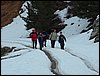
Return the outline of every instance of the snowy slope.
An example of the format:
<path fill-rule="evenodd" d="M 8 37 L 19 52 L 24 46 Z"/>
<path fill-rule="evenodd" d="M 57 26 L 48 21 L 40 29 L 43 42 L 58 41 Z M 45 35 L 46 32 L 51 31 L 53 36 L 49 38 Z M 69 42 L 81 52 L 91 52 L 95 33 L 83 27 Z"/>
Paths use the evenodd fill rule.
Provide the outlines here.
<path fill-rule="evenodd" d="M 21 16 L 16 16 L 18 17 L 14 18 L 12 23 L 10 24 L 9 24 L 1 29 L 1 40 L 11 40 L 17 38 L 27 37 L 29 33 L 26 29 L 27 28 L 23 25 L 27 24 L 19 17 Z M 27 17 L 27 12 L 26 14 L 27 10 L 26 10 L 25 12 L 21 14 L 22 16 Z M 22 7 L 23 10 L 25 10 L 25 6 L 23 6 L 28 4 L 25 2 Z"/>
<path fill-rule="evenodd" d="M 86 22 L 89 20 L 85 19 L 81 19 L 76 16 L 74 17 L 73 17 L 67 20 L 65 20 L 64 24 L 67 24 L 69 26 L 66 26 L 62 32 L 66 33 L 66 36 L 69 37 L 73 35 L 78 34 L 84 29 L 88 26 L 89 22 Z M 70 24 L 75 23 L 72 25 Z"/>
<path fill-rule="evenodd" d="M 69 7 L 66 8 L 60 11 L 58 10 L 53 14 L 58 14 L 58 16 L 61 20 L 63 23 L 63 24 L 67 24 L 67 25 L 62 31 L 65 35 L 66 33 L 66 37 L 69 37 L 73 35 L 78 34 L 79 34 L 84 28 L 85 30 L 88 25 L 89 24 L 88 19 L 82 19 L 76 16 L 74 17 L 72 17 L 68 19 L 66 17 L 68 11 L 67 11 Z"/>
<path fill-rule="evenodd" d="M 34 49 L 26 50 L 28 49 L 24 50 L 21 50 L 20 52 L 21 56 L 20 56 L 13 58 L 5 60 L 3 60 L 1 66 L 2 66 L 1 69 L 2 75 L 53 75 L 52 72 L 51 73 L 49 69 L 50 65 L 50 60 L 46 57 L 42 51 L 38 50 L 32 50 Z M 15 53 L 18 54 L 18 52 Z"/>
<path fill-rule="evenodd" d="M 99 69 L 99 49 L 98 43 L 94 44 L 93 41 L 88 41 L 88 36 L 89 38 L 90 33 L 83 33 L 85 34 L 78 35 L 74 35 L 74 37 L 72 37 L 68 38 L 68 42 L 66 43 L 65 50 L 61 50 L 57 41 L 56 44 L 56 48 L 52 49 L 50 45 L 50 41 L 48 40 L 47 42 L 47 46 L 49 47 L 43 48 L 43 49 L 49 52 L 58 62 L 58 67 L 62 75 L 98 75 Z M 19 46 L 15 43 L 14 42 L 10 44 L 17 46 L 15 47 L 17 47 L 21 49 L 24 48 L 24 49 L 19 51 L 13 52 L 1 58 L 6 58 L 8 57 L 8 59 L 5 59 L 1 61 L 1 73 L 4 75 L 10 75 L 14 74 L 19 75 L 19 74 L 30 75 L 52 75 L 52 73 L 50 73 L 50 61 L 41 50 L 33 49 L 30 48 L 23 45 L 33 46 L 31 44 L 31 40 L 29 39 L 22 39 L 24 40 L 16 41 L 17 43 L 19 42 Z M 9 57 L 14 56 L 16 55 L 21 55 L 17 57 L 9 58 Z M 78 38 L 81 39 L 78 41 L 74 40 Z M 83 35 L 83 37 L 85 36 L 86 38 L 82 38 Z M 43 66 L 44 68 L 42 68 L 41 67 L 41 65 Z M 9 68 L 13 68 L 11 69 L 9 71 Z M 39 70 L 40 68 L 42 69 L 41 71 Z M 18 70 L 20 69 L 24 71 L 22 71 Z M 23 43 L 24 45 L 21 44 L 20 43 Z M 45 71 L 43 70 L 45 67 Z M 8 67 L 8 69 L 5 68 Z M 36 68 L 33 68 L 34 66 Z M 84 42 L 83 44 L 81 43 Z M 10 46 L 12 45 L 7 45 Z M 44 59 L 46 58 L 47 60 Z M 40 63 L 42 62 L 43 64 Z M 8 66 L 11 65 L 13 66 Z M 28 68 L 27 70 L 25 69 Z M 37 58 L 35 59 L 33 58 Z M 33 67 L 31 67 L 32 65 Z M 39 46 L 38 47 L 39 49 Z M 83 48 L 84 47 L 86 48 Z M 38 61 L 37 59 L 38 58 Z M 43 61 L 40 61 L 41 60 Z"/>
<path fill-rule="evenodd" d="M 76 17 L 71 18 L 67 20 L 68 19 L 63 19 L 66 13 L 64 11 L 59 15 L 62 16 L 63 14 L 63 17 L 60 17 L 64 20 L 64 24 L 68 24 L 62 31 L 67 38 L 67 42 L 65 44 L 65 50 L 61 50 L 58 41 L 56 41 L 56 43 L 55 48 L 51 48 L 50 41 L 51 40 L 47 40 L 47 45 L 46 49 L 44 46 L 43 51 L 39 50 L 39 43 L 37 46 L 38 49 L 32 49 L 32 42 L 30 38 L 27 38 L 28 35 L 30 31 L 26 31 L 26 29 L 24 26 L 25 23 L 19 16 L 15 18 L 13 22 L 7 26 L 1 29 L 1 43 L 2 47 L 5 46 L 12 47 L 16 47 L 12 52 L 5 56 L 1 57 L 1 75 L 55 75 L 54 72 L 50 71 L 53 69 L 51 67 L 52 63 L 49 57 L 46 55 L 44 51 L 49 53 L 56 63 L 57 63 L 56 66 L 58 68 L 54 69 L 54 70 L 62 75 L 99 75 L 99 43 L 93 43 L 93 40 L 90 41 L 89 38 L 92 31 L 92 30 L 89 31 L 85 33 L 80 34 L 78 33 L 88 25 L 87 20 L 83 19 L 80 19 Z M 27 16 L 26 12 L 25 12 L 21 15 Z M 71 23 L 74 23 L 72 26 Z M 80 24 L 80 27 L 77 26 Z M 24 6 L 23 7 L 25 10 Z M 59 69 L 59 73 L 58 71 Z M 26 3 L 25 4 L 26 6 Z M 16 50 L 18 51 L 15 51 Z"/>

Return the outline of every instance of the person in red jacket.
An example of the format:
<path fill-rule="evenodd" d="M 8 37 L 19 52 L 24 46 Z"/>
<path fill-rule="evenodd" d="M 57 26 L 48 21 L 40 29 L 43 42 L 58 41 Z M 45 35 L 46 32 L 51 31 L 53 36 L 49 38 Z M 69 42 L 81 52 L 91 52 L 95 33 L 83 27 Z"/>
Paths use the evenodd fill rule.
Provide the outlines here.
<path fill-rule="evenodd" d="M 33 31 L 30 33 L 30 36 L 32 40 L 33 44 L 33 48 L 37 49 L 37 42 L 38 36 L 36 31 L 35 30 L 31 30 Z"/>

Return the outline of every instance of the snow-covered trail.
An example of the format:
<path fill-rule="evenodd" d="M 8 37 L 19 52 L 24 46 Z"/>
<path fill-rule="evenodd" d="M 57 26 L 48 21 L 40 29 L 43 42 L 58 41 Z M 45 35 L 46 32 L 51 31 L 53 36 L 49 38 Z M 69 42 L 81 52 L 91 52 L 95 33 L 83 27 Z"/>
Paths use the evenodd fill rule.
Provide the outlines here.
<path fill-rule="evenodd" d="M 50 53 L 46 50 L 42 50 L 47 56 L 49 58 L 51 62 L 51 72 L 52 72 L 56 75 L 62 75 L 60 71 L 59 72 L 58 64 L 58 60 L 57 60 L 53 57 L 51 53 Z"/>
<path fill-rule="evenodd" d="M 61 50 L 59 47 L 57 48 L 58 47 L 54 48 L 50 48 L 49 46 L 45 48 L 44 47 L 42 51 L 50 61 L 51 63 L 49 68 L 51 72 L 55 75 L 73 75 L 71 74 L 75 75 L 79 74 L 80 75 L 97 75 L 98 73 L 98 71 L 94 68 L 93 67 L 91 63 L 85 58 L 83 57 L 85 56 L 81 57 L 83 56 L 77 53 L 72 51 L 71 49 L 67 48 L 65 50 Z M 31 46 L 31 42 L 28 40 L 18 40 L 14 41 L 3 41 L 4 43 L 17 44 L 22 46 L 24 46 L 16 49 L 13 49 L 12 55 L 3 57 L 1 58 L 2 60 L 5 59 L 13 58 L 21 56 L 19 57 L 23 57 L 22 56 L 29 53 L 30 51 L 30 54 L 33 50 Z M 19 48 L 19 53 L 15 54 L 13 54 L 14 52 L 14 50 L 18 50 Z M 28 51 L 21 52 L 21 50 L 26 50 Z M 75 71 L 75 70 L 79 69 L 77 70 L 82 69 L 81 71 Z M 35 49 L 36 51 L 39 49 Z M 74 64 L 73 62 L 74 60 Z M 76 65 L 75 63 L 76 61 Z M 74 70 L 73 68 L 74 66 Z M 78 66 L 80 67 L 77 67 Z"/>
<path fill-rule="evenodd" d="M 72 55 L 73 56 L 74 56 L 82 60 L 83 62 L 87 67 L 89 69 L 92 71 L 94 71 L 98 73 L 99 73 L 98 70 L 95 69 L 95 66 L 94 68 L 91 62 L 88 62 L 90 61 L 86 58 L 84 57 L 86 56 L 83 56 L 75 52 L 72 51 L 75 51 L 68 48 L 66 48 L 65 51 Z"/>
<path fill-rule="evenodd" d="M 10 43 L 15 44 L 13 43 L 18 44 L 19 44 L 25 47 L 26 48 L 14 49 L 13 52 L 16 50 L 19 51 L 24 49 L 25 50 L 26 49 L 30 51 L 24 52 L 21 53 L 21 52 L 18 54 L 13 54 L 15 55 L 1 57 L 1 60 L 8 59 L 16 57 L 21 56 L 29 52 L 33 51 L 32 47 L 23 43 L 20 43 L 23 41 L 30 42 L 26 40 L 18 40 L 14 41 L 2 41 L 6 43 Z M 48 52 L 44 51 L 46 50 L 41 50 L 39 51 L 43 51 L 50 61 L 51 61 L 51 65 L 50 69 L 53 74 L 57 75 L 61 75 L 58 68 L 57 67 L 57 63 L 58 63 L 56 59 L 52 57 L 52 55 Z M 35 48 L 35 50 L 36 50 L 36 49 Z"/>
<path fill-rule="evenodd" d="M 0 74 L 5 75 L 54 75 L 50 70 L 51 63 L 48 58 L 49 57 L 45 56 L 45 54 L 41 51 L 37 49 L 34 49 L 34 50 L 30 48 L 27 48 L 31 50 L 24 50 L 26 49 L 22 50 L 16 52 L 10 53 L 8 57 L 12 57 L 13 56 L 21 54 L 19 55 L 21 56 L 18 56 L 11 58 L 1 60 L 2 62 L 2 66 L 1 71 L 2 73 Z M 6 69 L 11 68 L 8 70 Z"/>
<path fill-rule="evenodd" d="M 88 65 L 92 63 L 88 63 L 88 60 L 86 59 L 82 60 L 83 59 L 79 59 L 81 58 L 77 56 L 79 55 L 75 55 L 70 53 L 65 50 L 67 49 L 63 50 L 62 50 L 58 48 L 58 50 L 54 50 L 53 48 L 44 48 L 44 50 L 49 52 L 51 55 L 52 53 L 52 55 L 58 62 L 58 66 L 57 66 L 59 70 L 62 75 L 98 75 L 98 72 L 94 70 L 93 71 L 94 68 L 91 69 L 91 67 L 93 67 L 92 65 Z M 81 71 L 77 70 L 80 69 L 81 69 Z M 86 60 L 86 64 L 84 61 Z M 76 61 L 76 65 L 75 63 Z M 58 52 L 60 53 L 57 53 Z"/>
<path fill-rule="evenodd" d="M 56 12 L 53 14 L 59 14 L 59 16 L 63 21 L 64 23 L 62 24 L 67 24 L 67 25 L 62 31 L 68 40 L 66 43 L 68 44 L 67 48 L 65 50 L 61 50 L 58 41 L 56 44 L 55 48 L 51 48 L 50 44 L 50 40 L 47 41 L 47 47 L 42 49 L 44 50 L 43 51 L 39 50 L 39 43 L 37 46 L 38 49 L 32 49 L 32 44 L 31 39 L 27 38 L 29 35 L 30 32 L 31 34 L 32 29 L 28 30 L 25 29 L 27 28 L 23 25 L 26 25 L 26 21 L 25 23 L 20 16 L 18 16 L 15 18 L 14 18 L 12 23 L 1 29 L 1 44 L 3 48 L 4 46 L 11 47 L 16 47 L 12 50 L 13 51 L 5 56 L 1 57 L 1 74 L 4 75 L 99 75 L 99 47 L 99 43 L 95 44 L 89 40 L 90 35 L 92 31 L 91 29 L 89 33 L 89 31 L 85 33 L 81 34 L 80 33 L 84 28 L 85 30 L 88 25 L 89 24 L 88 19 L 82 19 L 77 17 L 77 16 L 67 19 L 65 18 L 67 14 L 67 8 L 66 8 L 61 11 Z M 29 15 L 27 13 L 28 11 L 25 6 L 29 6 L 27 4 L 28 1 L 29 5 L 30 3 L 28 0 L 23 4 L 22 9 L 25 10 L 21 15 L 21 16 L 26 17 Z M 15 27 L 16 29 L 16 30 L 14 29 Z M 72 24 L 73 22 L 73 26 Z"/>

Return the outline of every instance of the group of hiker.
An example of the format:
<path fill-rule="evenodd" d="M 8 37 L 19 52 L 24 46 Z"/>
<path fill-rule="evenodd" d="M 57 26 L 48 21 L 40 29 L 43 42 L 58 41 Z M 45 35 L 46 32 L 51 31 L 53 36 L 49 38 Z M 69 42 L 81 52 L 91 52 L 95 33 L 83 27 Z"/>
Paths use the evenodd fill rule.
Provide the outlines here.
<path fill-rule="evenodd" d="M 33 44 L 33 48 L 37 49 L 37 40 L 38 40 L 40 47 L 40 49 L 41 51 L 44 46 L 46 47 L 47 45 L 46 44 L 46 40 L 49 39 L 51 40 L 51 47 L 54 48 L 55 47 L 55 43 L 58 37 L 60 38 L 58 40 L 60 44 L 62 50 L 63 48 L 64 50 L 64 41 L 66 41 L 66 39 L 64 35 L 63 36 L 62 32 L 60 32 L 60 36 L 58 36 L 58 35 L 55 29 L 54 28 L 53 33 L 52 31 L 50 35 L 45 31 L 39 33 L 38 34 L 34 28 L 30 34 L 30 36 L 32 40 Z"/>

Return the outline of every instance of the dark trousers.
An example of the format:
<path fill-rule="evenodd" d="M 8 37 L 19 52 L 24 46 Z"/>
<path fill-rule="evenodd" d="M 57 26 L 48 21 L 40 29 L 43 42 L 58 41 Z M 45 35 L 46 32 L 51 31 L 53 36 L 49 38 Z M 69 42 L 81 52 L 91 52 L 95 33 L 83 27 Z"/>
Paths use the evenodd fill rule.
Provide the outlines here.
<path fill-rule="evenodd" d="M 32 40 L 33 44 L 33 48 L 37 48 L 37 40 Z"/>
<path fill-rule="evenodd" d="M 60 43 L 61 49 L 65 50 L 64 49 L 64 43 Z"/>
<path fill-rule="evenodd" d="M 57 40 L 51 40 L 51 46 L 53 49 L 55 45 L 55 41 Z"/>
<path fill-rule="evenodd" d="M 42 50 L 43 44 L 43 40 L 41 43 L 39 40 L 40 50 Z"/>
<path fill-rule="evenodd" d="M 46 40 L 45 41 L 44 39 L 43 44 L 46 48 Z"/>
<path fill-rule="evenodd" d="M 40 44 L 39 42 L 40 48 L 41 51 L 43 46 L 43 45 L 42 41 Z"/>

